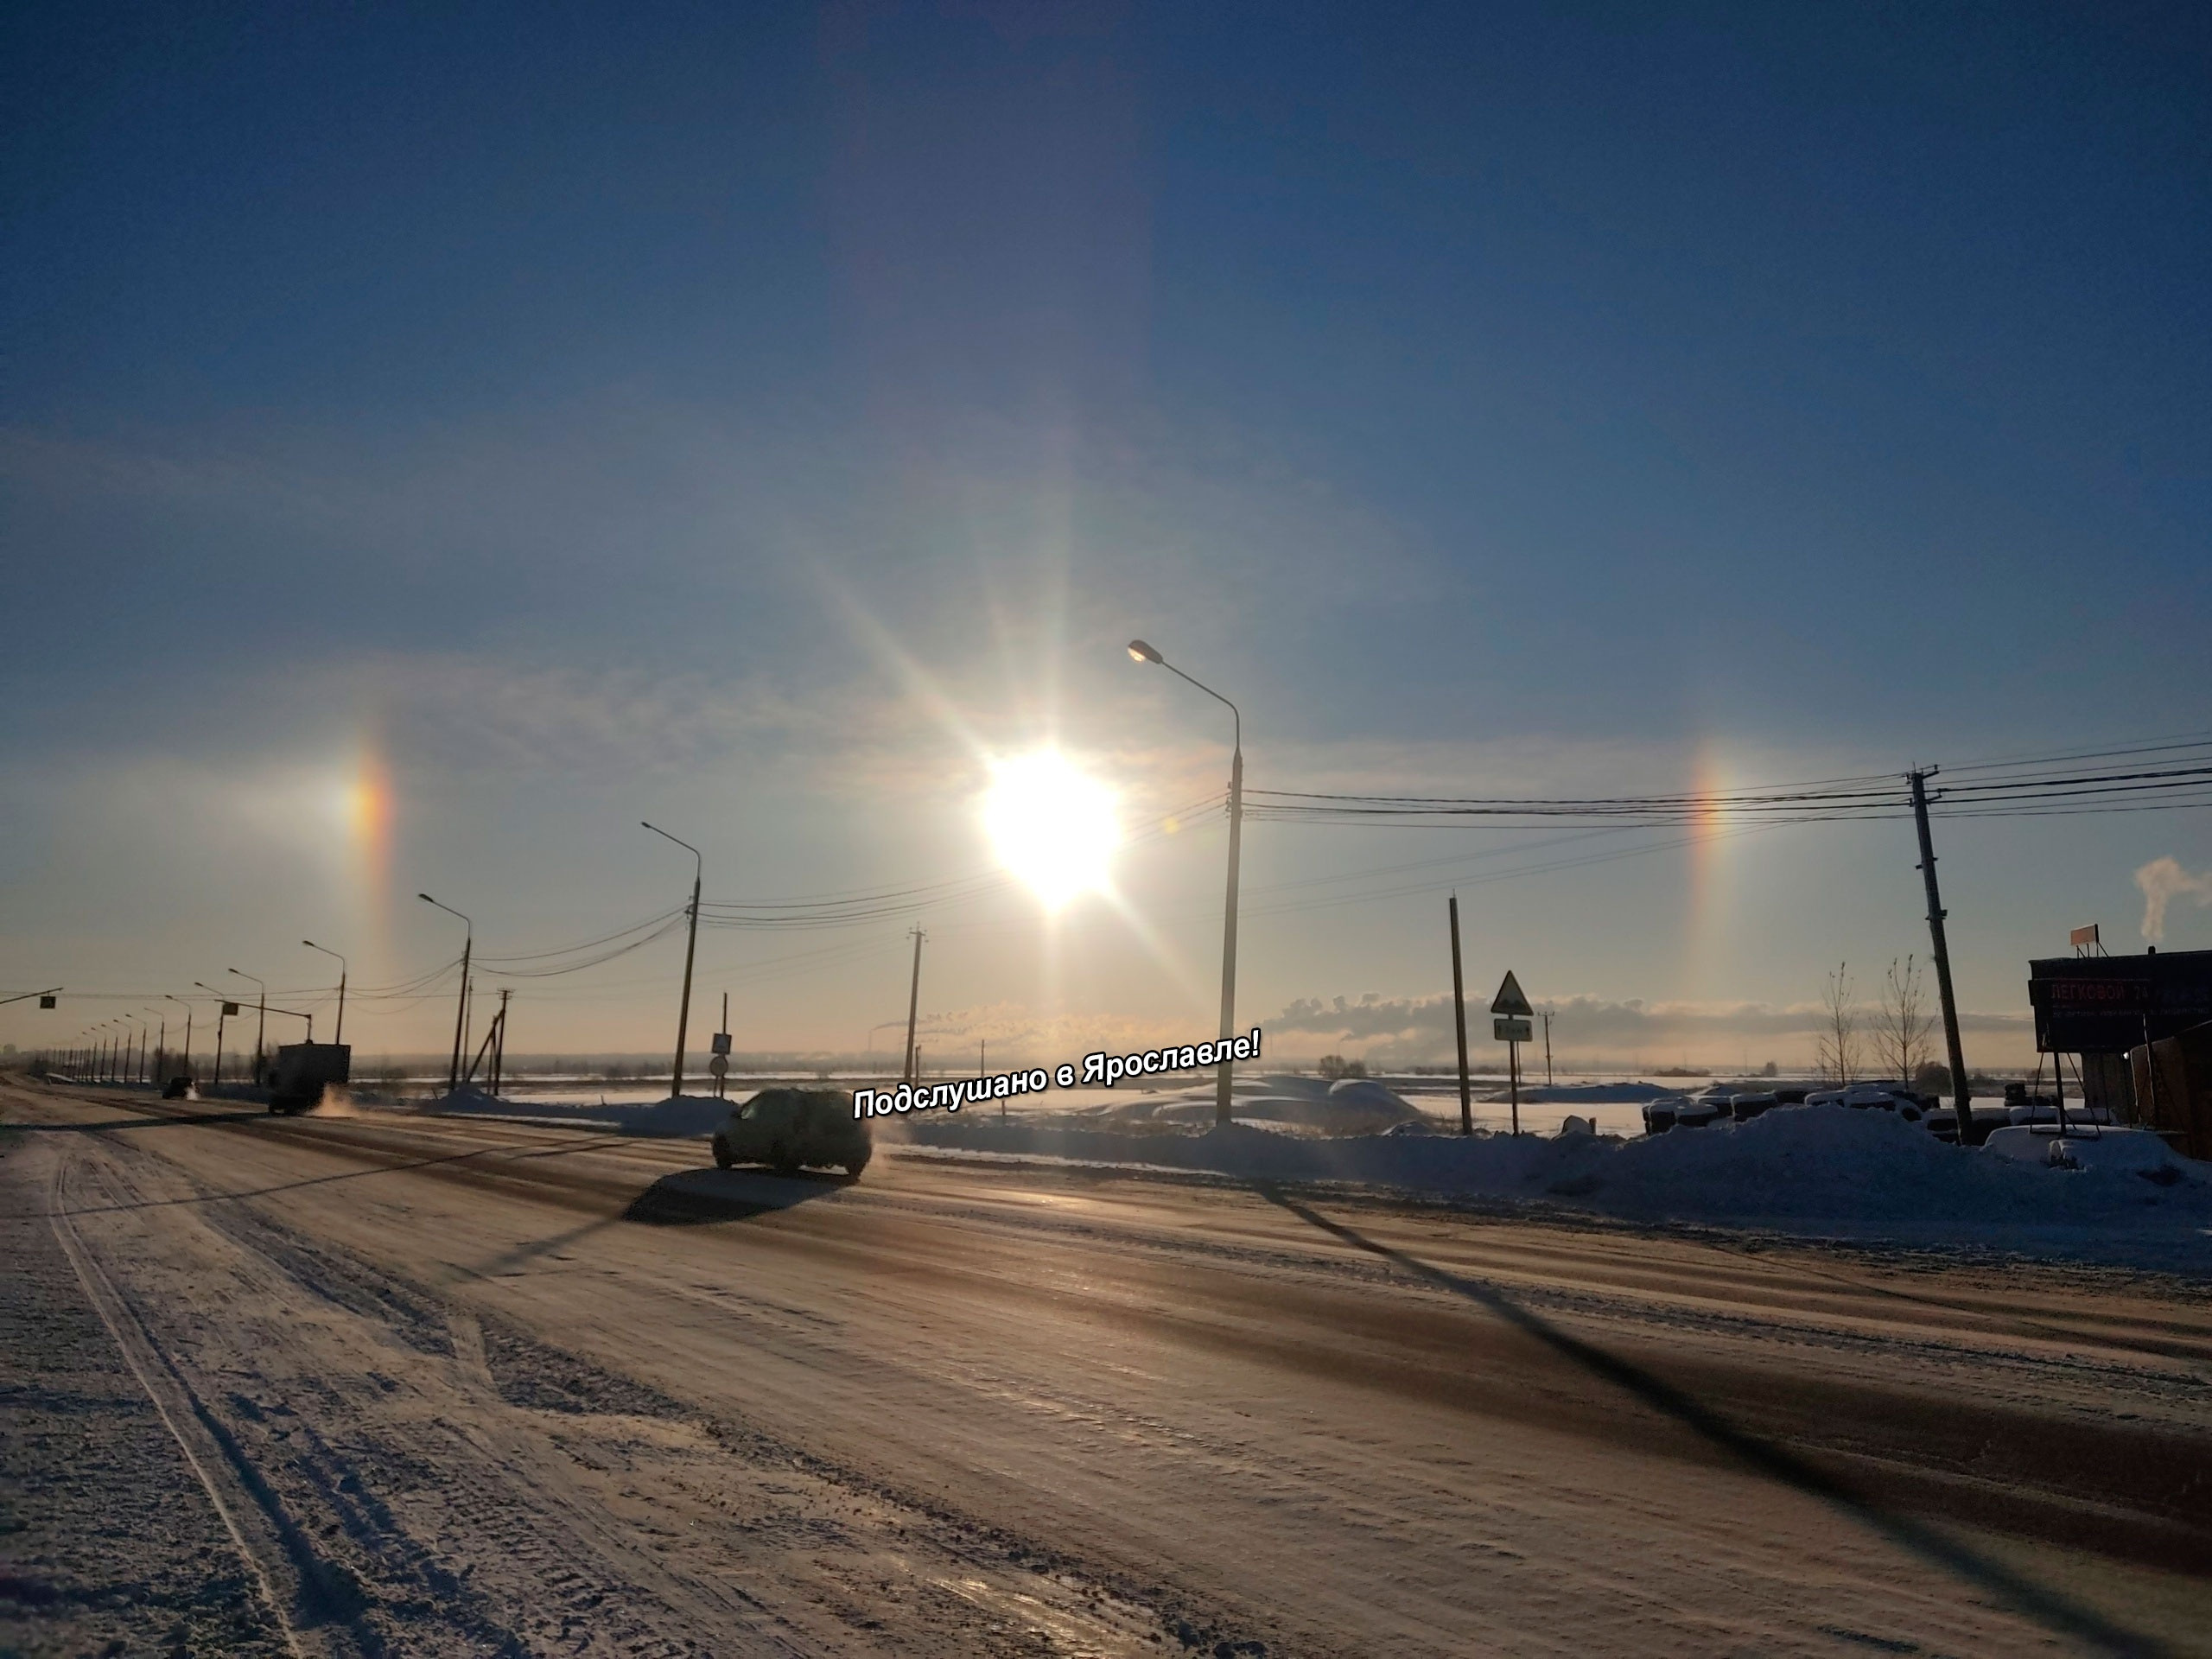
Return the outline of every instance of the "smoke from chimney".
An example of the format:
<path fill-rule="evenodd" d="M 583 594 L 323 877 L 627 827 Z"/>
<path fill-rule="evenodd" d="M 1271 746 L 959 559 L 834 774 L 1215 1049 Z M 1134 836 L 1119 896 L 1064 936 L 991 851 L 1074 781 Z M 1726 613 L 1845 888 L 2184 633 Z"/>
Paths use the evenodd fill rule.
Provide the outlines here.
<path fill-rule="evenodd" d="M 2145 907 L 2140 931 L 2146 941 L 2155 944 L 2164 940 L 2166 909 L 2172 900 L 2192 896 L 2200 906 L 2212 906 L 2212 872 L 2192 876 L 2171 856 L 2163 856 L 2142 866 L 2134 874 L 2134 881 L 2145 895 Z"/>

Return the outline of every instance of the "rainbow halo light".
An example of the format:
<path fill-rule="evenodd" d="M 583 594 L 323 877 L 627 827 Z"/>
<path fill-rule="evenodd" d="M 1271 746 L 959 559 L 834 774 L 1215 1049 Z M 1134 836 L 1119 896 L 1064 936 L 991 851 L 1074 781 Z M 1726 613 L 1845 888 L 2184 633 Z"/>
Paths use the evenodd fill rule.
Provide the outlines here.
<path fill-rule="evenodd" d="M 1120 835 L 1114 794 L 1106 785 L 1083 773 L 1056 750 L 1046 750 L 993 764 L 993 780 L 983 801 L 982 819 L 1000 861 L 1035 892 L 1048 910 L 1057 911 L 1084 893 L 1105 891 Z"/>

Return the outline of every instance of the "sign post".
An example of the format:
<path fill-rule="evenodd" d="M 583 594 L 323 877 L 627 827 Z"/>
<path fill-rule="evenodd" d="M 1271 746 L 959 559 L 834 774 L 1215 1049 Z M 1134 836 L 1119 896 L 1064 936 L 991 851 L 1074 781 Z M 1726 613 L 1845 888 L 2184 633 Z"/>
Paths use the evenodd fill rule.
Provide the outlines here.
<path fill-rule="evenodd" d="M 1519 1135 L 1517 1052 L 1519 1043 L 1532 1039 L 1533 1011 L 1512 971 L 1509 969 L 1490 1007 L 1494 1016 L 1493 1039 L 1509 1044 L 1509 1071 L 1512 1135 Z"/>

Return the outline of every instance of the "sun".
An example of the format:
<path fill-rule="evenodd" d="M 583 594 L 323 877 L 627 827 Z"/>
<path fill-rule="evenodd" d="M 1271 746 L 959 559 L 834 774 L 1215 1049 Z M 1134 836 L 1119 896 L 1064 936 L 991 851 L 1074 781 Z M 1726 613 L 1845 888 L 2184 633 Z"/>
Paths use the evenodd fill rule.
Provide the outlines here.
<path fill-rule="evenodd" d="M 983 822 L 1001 863 L 1033 889 L 1049 909 L 1057 910 L 1085 892 L 1105 889 L 1110 861 L 1120 839 L 1113 792 L 1106 785 L 1082 773 L 1056 750 L 1046 750 L 993 764 L 993 780 L 983 803 Z"/>

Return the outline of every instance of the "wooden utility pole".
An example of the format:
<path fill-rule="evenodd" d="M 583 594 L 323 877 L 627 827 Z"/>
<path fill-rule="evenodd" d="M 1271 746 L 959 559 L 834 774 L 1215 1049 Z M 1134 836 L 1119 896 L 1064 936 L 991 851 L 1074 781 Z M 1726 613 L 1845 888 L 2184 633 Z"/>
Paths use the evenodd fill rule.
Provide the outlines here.
<path fill-rule="evenodd" d="M 1970 1096 L 1948 952 L 1945 926 L 1946 912 L 1941 902 L 1929 820 L 1925 780 L 1938 770 L 1933 767 L 1908 772 L 1926 897 L 1933 962 L 1936 969 L 1954 1091 L 1954 1105 L 1959 1145 L 1968 1145 L 1971 1134 Z"/>
<path fill-rule="evenodd" d="M 1456 893 L 1450 896 L 1448 911 L 1454 995 L 1454 1012 L 1457 1039 L 1462 1135 L 1471 1136 L 1473 1131 L 1459 914 Z"/>
<path fill-rule="evenodd" d="M 1547 1087 L 1554 1085 L 1553 1062 L 1551 1039 L 1552 1011 L 1547 1010 L 1541 1014 L 1543 1027 L 1547 1077 Z"/>
<path fill-rule="evenodd" d="M 925 936 L 922 929 L 916 928 L 910 931 L 914 943 L 909 1014 L 902 1081 L 910 1086 L 915 1082 L 918 1057 L 916 1044 L 918 999 L 918 981 L 923 943 Z"/>

